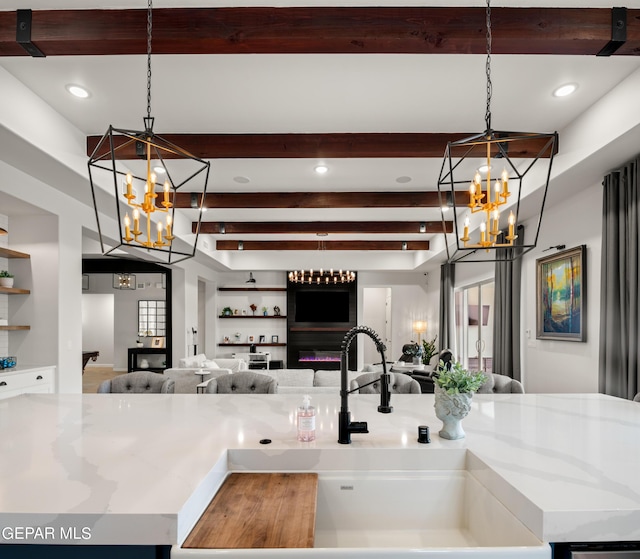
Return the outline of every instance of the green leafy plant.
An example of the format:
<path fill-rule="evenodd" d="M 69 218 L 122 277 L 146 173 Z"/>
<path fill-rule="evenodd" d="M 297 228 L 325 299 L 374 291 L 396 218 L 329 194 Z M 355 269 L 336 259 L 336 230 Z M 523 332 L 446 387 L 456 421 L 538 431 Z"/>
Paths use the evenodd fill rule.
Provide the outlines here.
<path fill-rule="evenodd" d="M 458 362 L 452 363 L 450 370 L 441 359 L 437 369 L 437 377 L 435 381 L 440 388 L 448 394 L 471 393 L 477 391 L 480 386 L 486 381 L 486 376 L 481 372 L 473 373 L 463 368 L 462 364 Z"/>
<path fill-rule="evenodd" d="M 224 316 L 228 316 L 233 314 L 233 310 L 229 307 L 224 307 L 222 310 L 222 315 Z"/>
<path fill-rule="evenodd" d="M 422 359 L 423 364 L 428 365 L 430 362 L 431 358 L 435 355 L 437 351 L 435 343 L 437 339 L 437 335 L 431 340 L 426 340 L 426 339 L 422 341 L 423 350 Z"/>
<path fill-rule="evenodd" d="M 0 277 L 7 278 L 12 278 L 15 276 L 12 274 L 8 272 L 10 271 L 5 270 L 1 270 L 0 273 Z"/>

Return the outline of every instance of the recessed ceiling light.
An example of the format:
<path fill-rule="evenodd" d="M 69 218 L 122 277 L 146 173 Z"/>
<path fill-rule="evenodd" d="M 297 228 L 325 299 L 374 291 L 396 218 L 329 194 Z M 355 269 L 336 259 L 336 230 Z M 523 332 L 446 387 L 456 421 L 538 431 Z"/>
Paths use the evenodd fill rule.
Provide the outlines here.
<path fill-rule="evenodd" d="M 490 170 L 490 166 L 489 166 L 485 164 L 478 168 L 478 171 L 481 173 L 486 173 Z"/>
<path fill-rule="evenodd" d="M 441 207 L 441 211 L 444 213 L 449 211 L 449 206 L 445 206 L 447 205 Z"/>
<path fill-rule="evenodd" d="M 69 84 L 65 86 L 69 93 L 76 97 L 84 99 L 90 97 L 90 92 L 85 88 L 81 86 L 74 84 Z"/>
<path fill-rule="evenodd" d="M 246 177 L 242 176 L 237 176 L 232 179 L 237 183 L 244 184 L 246 184 L 250 182 L 250 179 Z"/>
<path fill-rule="evenodd" d="M 324 174 L 328 172 L 328 168 L 326 165 L 320 164 L 321 165 L 317 165 L 314 169 L 316 173 L 320 174 Z"/>
<path fill-rule="evenodd" d="M 403 184 L 406 183 L 411 182 L 412 178 L 408 176 L 401 176 L 397 178 L 396 177 L 396 182 L 399 183 Z"/>
<path fill-rule="evenodd" d="M 328 233 L 326 232 L 320 232 L 316 233 L 316 237 L 317 236 L 323 237 L 328 236 Z"/>
<path fill-rule="evenodd" d="M 160 174 L 165 174 L 166 172 L 166 170 L 163 166 L 159 165 L 158 165 L 153 167 L 154 172 L 159 175 Z"/>
<path fill-rule="evenodd" d="M 569 95 L 575 92 L 578 86 L 574 83 L 569 83 L 571 84 L 566 84 L 559 87 L 553 92 L 553 96 L 558 97 L 564 97 Z"/>

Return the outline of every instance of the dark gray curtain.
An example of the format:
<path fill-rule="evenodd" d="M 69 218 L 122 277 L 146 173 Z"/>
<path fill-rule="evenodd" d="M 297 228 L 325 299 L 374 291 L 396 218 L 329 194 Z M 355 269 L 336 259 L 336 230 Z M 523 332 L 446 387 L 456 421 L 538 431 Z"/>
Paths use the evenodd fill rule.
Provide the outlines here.
<path fill-rule="evenodd" d="M 455 304 L 454 297 L 455 275 L 455 264 L 451 263 L 441 265 L 440 290 L 439 324 L 438 343 L 440 350 L 447 349 L 451 349 L 455 355 Z"/>
<path fill-rule="evenodd" d="M 620 169 L 604 177 L 601 276 L 601 292 L 599 358 L 599 392 L 614 396 L 632 399 L 639 390 L 640 383 L 638 365 L 640 356 L 639 339 L 639 323 L 640 313 L 638 292 L 640 285 L 638 252 L 640 235 L 639 222 L 640 203 L 638 188 L 638 170 L 640 158 L 636 158 Z"/>
<path fill-rule="evenodd" d="M 514 249 L 500 249 L 496 251 L 494 311 L 493 346 L 493 372 L 511 377 L 519 381 L 521 380 L 520 331 L 520 305 L 522 257 L 512 261 L 508 261 L 509 253 Z M 517 229 L 517 237 L 515 244 L 521 246 L 524 242 L 524 226 L 520 225 Z"/>

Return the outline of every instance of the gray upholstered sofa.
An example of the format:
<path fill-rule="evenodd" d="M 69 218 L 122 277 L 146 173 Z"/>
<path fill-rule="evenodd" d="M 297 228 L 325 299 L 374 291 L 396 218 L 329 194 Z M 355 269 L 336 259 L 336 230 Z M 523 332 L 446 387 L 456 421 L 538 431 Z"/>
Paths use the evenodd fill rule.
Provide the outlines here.
<path fill-rule="evenodd" d="M 175 393 L 196 393 L 198 385 L 213 378 L 239 371 L 248 369 L 246 362 L 241 359 L 207 359 L 205 354 L 199 354 L 195 356 L 180 359 L 176 368 L 165 369 L 163 373 L 166 377 L 175 380 Z"/>

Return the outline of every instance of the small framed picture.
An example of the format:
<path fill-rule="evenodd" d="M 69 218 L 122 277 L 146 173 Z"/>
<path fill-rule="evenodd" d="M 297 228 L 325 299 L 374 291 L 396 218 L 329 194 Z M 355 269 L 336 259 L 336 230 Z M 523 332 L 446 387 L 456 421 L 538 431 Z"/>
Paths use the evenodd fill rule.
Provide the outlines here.
<path fill-rule="evenodd" d="M 249 335 L 248 338 L 248 342 L 250 343 L 254 343 L 255 341 L 255 336 L 253 335 Z"/>
<path fill-rule="evenodd" d="M 278 339 L 278 335 L 272 335 L 271 339 L 271 343 L 278 343 L 279 337 Z"/>
<path fill-rule="evenodd" d="M 224 336 L 223 341 L 223 343 L 228 344 L 226 343 L 230 343 L 230 339 L 229 336 Z"/>
<path fill-rule="evenodd" d="M 153 337 L 152 340 L 151 347 L 154 348 L 164 348 L 165 346 L 165 337 Z"/>
<path fill-rule="evenodd" d="M 266 336 L 264 335 L 260 335 L 259 338 L 259 343 L 265 343 L 266 341 Z"/>

